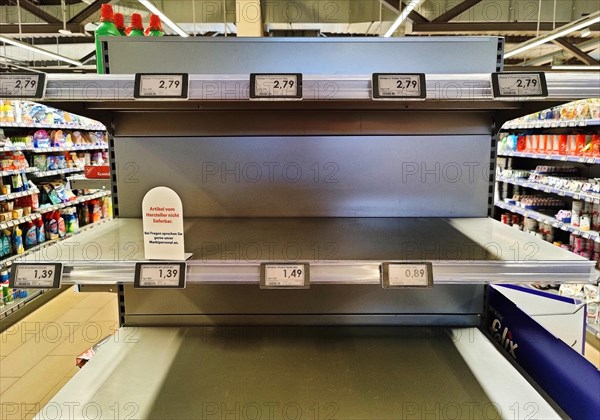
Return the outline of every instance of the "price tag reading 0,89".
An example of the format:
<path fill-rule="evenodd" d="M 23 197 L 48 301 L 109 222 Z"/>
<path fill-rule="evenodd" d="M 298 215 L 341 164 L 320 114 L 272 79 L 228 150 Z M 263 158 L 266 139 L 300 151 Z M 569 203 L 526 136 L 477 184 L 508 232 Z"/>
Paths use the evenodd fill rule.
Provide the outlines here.
<path fill-rule="evenodd" d="M 250 74 L 250 99 L 302 99 L 302 74 Z"/>
<path fill-rule="evenodd" d="M 546 97 L 548 94 L 545 76 L 543 72 L 535 72 L 531 73 L 492 73 L 492 83 L 493 93 L 495 98 L 515 97 Z"/>
<path fill-rule="evenodd" d="M 263 263 L 261 266 L 261 277 L 260 284 L 261 288 L 308 288 L 310 283 L 309 276 L 309 264 L 275 263 Z"/>
<path fill-rule="evenodd" d="M 372 80 L 372 94 L 374 99 L 426 99 L 425 74 L 420 73 L 412 74 L 388 74 L 374 73 Z"/>
<path fill-rule="evenodd" d="M 383 288 L 406 287 L 430 287 L 433 285 L 432 272 L 432 267 L 431 263 L 384 263 L 382 273 Z"/>
<path fill-rule="evenodd" d="M 4 74 L 0 75 L 0 97 L 7 98 L 22 98 L 41 99 L 44 94 L 46 79 L 46 74 L 33 74 L 29 73 L 21 74 L 12 73 L 10 74 Z"/>
<path fill-rule="evenodd" d="M 138 74 L 136 76 L 134 90 L 134 98 L 139 99 L 188 99 L 188 74 Z"/>
<path fill-rule="evenodd" d="M 62 274 L 62 264 L 38 264 L 16 263 L 11 267 L 10 280 L 10 286 L 16 288 L 42 288 L 46 289 L 59 288 Z"/>
<path fill-rule="evenodd" d="M 186 263 L 137 263 L 134 283 L 134 287 L 141 288 L 185 288 L 186 267 Z"/>

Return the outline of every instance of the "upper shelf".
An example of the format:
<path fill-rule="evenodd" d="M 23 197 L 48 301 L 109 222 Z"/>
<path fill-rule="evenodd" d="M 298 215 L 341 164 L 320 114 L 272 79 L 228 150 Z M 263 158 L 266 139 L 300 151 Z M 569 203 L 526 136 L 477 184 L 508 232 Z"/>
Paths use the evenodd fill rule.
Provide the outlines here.
<path fill-rule="evenodd" d="M 311 266 L 311 282 L 318 284 L 379 284 L 381 262 L 402 261 L 432 261 L 434 283 L 556 282 L 589 282 L 595 280 L 594 263 L 489 218 L 198 218 L 185 220 L 185 249 L 194 255 L 188 262 L 188 283 L 243 283 L 258 284 L 260 262 L 309 262 Z M 92 284 L 133 283 L 135 261 L 143 261 L 142 220 L 121 218 L 52 246 L 54 249 L 28 255 L 22 260 L 63 262 L 65 266 L 63 280 L 67 283 Z"/>
<path fill-rule="evenodd" d="M 115 110 L 114 104 L 119 103 L 120 107 L 147 108 L 151 109 L 161 106 L 185 107 L 185 103 L 206 102 L 232 102 L 247 101 L 249 92 L 249 74 L 224 75 L 190 74 L 189 101 L 136 101 L 133 97 L 135 75 L 94 75 L 48 74 L 45 101 L 75 101 L 95 103 L 97 107 L 110 107 Z M 468 103 L 476 102 L 490 109 L 499 109 L 516 106 L 515 102 L 524 102 L 523 97 L 516 100 L 506 99 L 500 101 L 492 99 L 490 74 L 426 74 L 427 98 L 423 101 L 377 101 L 380 107 L 393 107 L 400 102 L 403 106 L 418 107 L 428 107 L 422 104 L 434 103 L 442 107 L 444 103 L 453 104 L 453 107 L 467 107 Z M 371 98 L 371 75 L 325 75 L 303 74 L 303 93 L 304 101 L 321 102 L 350 101 L 373 102 Z M 595 73 L 548 73 L 546 76 L 549 96 L 540 101 L 564 101 L 597 96 L 600 86 L 600 81 Z M 280 100 L 274 104 L 282 106 Z M 258 106 L 256 101 L 252 106 Z"/>

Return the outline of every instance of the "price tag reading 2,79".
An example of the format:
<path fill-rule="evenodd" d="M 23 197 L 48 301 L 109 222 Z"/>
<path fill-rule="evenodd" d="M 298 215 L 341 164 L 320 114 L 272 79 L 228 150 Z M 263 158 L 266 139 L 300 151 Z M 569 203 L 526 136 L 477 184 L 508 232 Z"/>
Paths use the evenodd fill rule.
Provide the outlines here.
<path fill-rule="evenodd" d="M 302 100 L 302 74 L 298 73 L 290 74 L 266 74 L 252 73 L 250 76 L 250 87 L 249 98 L 255 100 Z"/>
<path fill-rule="evenodd" d="M 413 262 L 409 263 L 382 263 L 382 287 L 387 288 L 423 287 L 433 287 L 432 264 L 427 262 Z"/>
<path fill-rule="evenodd" d="M 42 73 L 37 74 L 27 73 L 12 73 L 8 74 L 0 74 L 0 98 L 17 98 L 40 99 L 44 96 L 46 84 L 46 75 Z"/>
<path fill-rule="evenodd" d="M 526 73 L 492 73 L 491 77 L 493 96 L 495 98 L 512 98 L 535 97 L 547 97 L 548 93 L 545 75 L 543 72 L 528 72 Z"/>
<path fill-rule="evenodd" d="M 306 289 L 310 287 L 310 265 L 307 263 L 262 263 L 261 267 L 260 288 L 265 289 L 282 289 L 295 288 Z"/>
<path fill-rule="evenodd" d="M 421 73 L 407 74 L 375 73 L 372 76 L 372 95 L 373 99 L 393 99 L 397 100 L 410 99 L 426 99 L 426 85 L 425 74 Z"/>
<path fill-rule="evenodd" d="M 60 287 L 62 272 L 62 263 L 14 263 L 11 268 L 10 278 L 9 283 L 10 287 L 17 288 L 31 288 L 56 289 Z"/>
<path fill-rule="evenodd" d="M 136 264 L 134 282 L 134 288 L 185 288 L 186 280 L 186 262 L 140 262 Z"/>
<path fill-rule="evenodd" d="M 189 75 L 185 73 L 156 74 L 144 73 L 138 73 L 135 75 L 134 94 L 134 99 L 170 99 L 174 100 L 181 99 L 186 100 L 189 96 Z"/>

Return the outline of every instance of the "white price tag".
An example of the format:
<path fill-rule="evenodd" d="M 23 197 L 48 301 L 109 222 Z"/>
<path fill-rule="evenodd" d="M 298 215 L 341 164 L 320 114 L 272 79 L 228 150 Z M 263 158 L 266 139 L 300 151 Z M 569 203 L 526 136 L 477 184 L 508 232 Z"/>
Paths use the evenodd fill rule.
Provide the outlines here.
<path fill-rule="evenodd" d="M 261 263 L 261 270 L 260 287 L 264 289 L 271 288 L 309 288 L 310 284 L 310 267 L 308 263 Z"/>
<path fill-rule="evenodd" d="M 138 73 L 135 75 L 134 94 L 134 99 L 188 99 L 188 93 L 189 77 L 187 73 L 173 74 L 154 74 Z"/>
<path fill-rule="evenodd" d="M 494 98 L 521 97 L 546 97 L 548 94 L 545 76 L 543 72 L 531 72 L 529 73 L 492 73 L 492 88 Z"/>
<path fill-rule="evenodd" d="M 62 263 L 42 264 L 35 263 L 30 264 L 26 263 L 16 263 L 11 266 L 10 280 L 9 285 L 14 288 L 32 288 L 55 289 L 60 287 L 62 272 Z"/>
<path fill-rule="evenodd" d="M 421 73 L 407 74 L 374 73 L 372 76 L 372 99 L 426 99 L 426 87 L 425 74 Z"/>
<path fill-rule="evenodd" d="M 44 96 L 46 84 L 46 75 L 41 73 L 37 74 L 25 73 L 12 73 L 8 74 L 0 74 L 0 97 L 5 98 L 23 98 L 40 99 Z"/>
<path fill-rule="evenodd" d="M 254 73 L 250 75 L 250 91 L 249 95 L 250 99 L 261 100 L 269 99 L 272 100 L 276 99 L 281 100 L 298 100 L 302 99 L 302 74 L 298 73 L 288 74 L 262 74 Z"/>
<path fill-rule="evenodd" d="M 419 287 L 433 287 L 432 265 L 431 263 L 423 262 L 417 263 L 382 263 L 382 285 L 384 288 Z"/>
<path fill-rule="evenodd" d="M 134 288 L 185 288 L 186 274 L 186 262 L 180 262 L 175 263 L 169 262 L 162 262 L 150 263 L 144 262 L 142 263 L 136 263 L 136 267 L 134 281 Z"/>

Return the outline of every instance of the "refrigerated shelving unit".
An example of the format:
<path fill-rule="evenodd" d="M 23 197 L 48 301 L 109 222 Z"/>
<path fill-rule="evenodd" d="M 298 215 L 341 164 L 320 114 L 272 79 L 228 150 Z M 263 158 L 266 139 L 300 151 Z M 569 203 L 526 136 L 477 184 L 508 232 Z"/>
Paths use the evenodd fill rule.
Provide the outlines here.
<path fill-rule="evenodd" d="M 272 417 L 311 416 L 349 418 L 387 418 L 410 415 L 421 417 L 459 408 L 459 417 L 522 417 L 532 413 L 543 419 L 566 414 L 485 338 L 483 323 L 486 284 L 542 281 L 587 282 L 595 280 L 594 263 L 489 219 L 494 197 L 495 133 L 505 120 L 556 104 L 596 94 L 598 78 L 587 74 L 547 74 L 549 97 L 538 101 L 492 100 L 489 74 L 502 69 L 502 39 L 485 37 L 384 40 L 325 39 L 148 40 L 106 39 L 103 43 L 107 76 L 49 75 L 45 100 L 103 121 L 112 130 L 113 198 L 117 220 L 55 245 L 53 255 L 32 254 L 28 261 L 61 261 L 64 265 L 63 282 L 97 290 L 118 288 L 122 329 L 37 415 L 44 419 L 76 400 L 75 417 L 91 406 L 107 417 L 119 409 L 122 416 L 166 418 L 222 417 L 233 411 L 272 410 Z M 182 290 L 142 290 L 132 287 L 135 263 L 143 260 L 141 199 L 154 186 L 169 186 L 181 196 L 184 210 L 186 252 L 194 253 L 187 267 L 187 287 Z M 189 101 L 137 101 L 133 99 L 134 73 L 142 69 L 146 72 L 188 72 L 190 80 Z M 425 72 L 428 98 L 422 101 L 372 101 L 371 72 Z M 249 73 L 302 72 L 304 101 L 248 101 Z M 303 290 L 265 290 L 259 288 L 260 262 L 299 261 L 310 263 L 311 288 Z M 381 263 L 395 261 L 431 261 L 434 287 L 424 289 L 382 289 Z"/>

